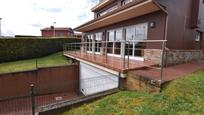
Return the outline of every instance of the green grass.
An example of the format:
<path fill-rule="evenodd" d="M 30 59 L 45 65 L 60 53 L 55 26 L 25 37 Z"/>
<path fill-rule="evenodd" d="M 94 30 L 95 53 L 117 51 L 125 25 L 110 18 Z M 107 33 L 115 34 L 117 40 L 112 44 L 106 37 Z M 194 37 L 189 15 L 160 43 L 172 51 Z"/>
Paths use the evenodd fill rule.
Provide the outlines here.
<path fill-rule="evenodd" d="M 25 60 L 12 62 L 4 63 L 0 63 L 0 73 L 6 73 L 22 71 L 32 70 L 36 69 L 36 59 L 31 59 L 29 60 Z M 56 53 L 45 57 L 39 58 L 37 58 L 37 64 L 38 68 L 47 67 L 52 67 L 59 66 L 68 65 L 69 63 L 63 55 L 62 52 L 58 52 L 60 53 Z"/>
<path fill-rule="evenodd" d="M 162 93 L 149 94 L 144 92 L 139 92 L 119 91 L 121 92 L 106 97 L 102 99 L 95 102 L 89 104 L 85 104 L 77 108 L 74 108 L 69 111 L 68 111 L 62 114 L 65 115 L 139 115 L 137 114 L 146 115 L 193 115 L 191 114 L 203 115 L 204 113 L 204 70 L 197 72 L 180 79 L 174 81 L 164 86 L 163 91 Z"/>

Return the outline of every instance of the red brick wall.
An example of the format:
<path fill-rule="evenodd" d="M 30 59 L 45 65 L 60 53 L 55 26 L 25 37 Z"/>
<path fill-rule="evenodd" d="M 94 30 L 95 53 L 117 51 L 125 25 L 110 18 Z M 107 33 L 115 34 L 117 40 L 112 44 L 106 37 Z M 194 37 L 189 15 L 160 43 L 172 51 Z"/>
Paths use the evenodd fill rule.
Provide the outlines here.
<path fill-rule="evenodd" d="M 51 94 L 56 93 L 73 92 L 77 92 L 79 88 L 79 65 L 72 65 L 70 66 L 59 67 L 53 68 L 43 68 L 36 70 L 24 72 L 11 73 L 7 74 L 1 74 L 0 77 L 0 100 L 3 99 L 13 98 L 18 97 L 26 96 L 30 95 L 30 84 L 35 84 L 37 95 Z"/>
<path fill-rule="evenodd" d="M 71 35 L 71 37 L 75 34 L 66 30 L 55 30 L 55 37 L 70 37 Z M 53 37 L 54 36 L 53 31 L 54 30 L 42 30 L 41 33 L 42 36 L 45 37 Z"/>

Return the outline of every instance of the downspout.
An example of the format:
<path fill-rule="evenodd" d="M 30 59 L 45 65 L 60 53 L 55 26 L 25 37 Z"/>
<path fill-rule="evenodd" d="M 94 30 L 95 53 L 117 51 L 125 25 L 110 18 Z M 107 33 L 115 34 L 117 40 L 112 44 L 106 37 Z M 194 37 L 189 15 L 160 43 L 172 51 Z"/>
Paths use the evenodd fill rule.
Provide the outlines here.
<path fill-rule="evenodd" d="M 161 63 L 161 69 L 160 76 L 159 85 L 161 88 L 161 86 L 163 79 L 163 71 L 164 65 L 164 61 L 165 59 L 166 61 L 165 56 L 166 43 L 167 39 L 168 27 L 169 18 L 167 10 L 162 7 L 159 3 L 154 0 L 153 1 L 153 3 L 159 7 L 166 15 L 165 20 L 165 26 L 164 30 L 165 28 L 164 33 L 164 40 L 166 40 L 164 43 L 163 41 L 162 48 Z"/>

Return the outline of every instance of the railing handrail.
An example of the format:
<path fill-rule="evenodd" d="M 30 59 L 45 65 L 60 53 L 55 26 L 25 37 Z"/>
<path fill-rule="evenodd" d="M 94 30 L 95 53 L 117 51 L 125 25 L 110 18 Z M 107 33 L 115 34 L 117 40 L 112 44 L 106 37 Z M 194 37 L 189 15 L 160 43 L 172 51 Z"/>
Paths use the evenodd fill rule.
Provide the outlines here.
<path fill-rule="evenodd" d="M 162 42 L 160 43 L 167 42 L 167 40 L 119 40 L 117 41 L 95 41 L 93 42 L 102 43 L 117 43 L 122 42 L 120 43 L 124 42 L 122 43 L 134 42 L 138 42 L 149 43 Z M 76 42 L 72 43 L 64 43 L 67 44 L 82 44 L 91 43 L 89 42 Z"/>
<path fill-rule="evenodd" d="M 104 53 L 106 57 L 105 60 L 106 65 L 108 62 L 107 58 L 108 54 L 109 47 L 114 47 L 112 50 L 112 53 L 115 54 L 115 49 L 123 49 L 120 52 L 120 54 L 123 59 L 123 67 L 124 69 L 129 68 L 130 56 L 130 50 L 131 50 L 130 46 L 132 47 L 133 43 L 135 45 L 137 45 L 137 47 L 134 46 L 132 52 L 133 52 L 132 55 L 135 55 L 135 52 L 133 51 L 139 50 L 143 50 L 147 48 L 140 47 L 138 46 L 148 45 L 146 44 L 145 43 L 160 43 L 161 45 L 162 46 L 158 48 L 161 49 L 160 62 L 161 75 L 160 79 L 162 82 L 163 78 L 163 72 L 164 64 L 165 52 L 166 44 L 167 40 L 120 40 L 116 41 L 98 41 L 82 42 L 70 43 L 66 43 L 64 44 L 64 48 L 65 50 L 70 49 L 68 50 L 75 52 L 76 54 L 78 49 L 79 51 L 82 47 L 83 50 L 80 51 L 85 51 L 87 55 L 87 51 L 91 51 L 93 53 L 94 59 L 95 61 L 96 59 L 95 52 L 101 51 L 97 49 L 99 48 L 105 48 L 105 49 Z M 114 43 L 121 43 L 120 46 L 120 48 L 117 48 L 117 44 Z M 110 46 L 109 45 L 109 43 L 114 44 Z M 144 43 L 145 44 L 138 44 L 140 43 Z M 96 43 L 101 43 L 100 45 Z M 128 57 L 126 61 L 126 56 Z M 86 47 L 83 47 L 84 46 Z"/>

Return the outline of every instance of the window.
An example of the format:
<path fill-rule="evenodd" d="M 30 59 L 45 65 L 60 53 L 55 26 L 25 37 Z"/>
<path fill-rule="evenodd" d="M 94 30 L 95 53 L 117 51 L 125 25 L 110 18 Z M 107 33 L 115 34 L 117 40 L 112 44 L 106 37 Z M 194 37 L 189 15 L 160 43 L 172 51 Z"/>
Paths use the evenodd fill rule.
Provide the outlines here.
<path fill-rule="evenodd" d="M 114 38 L 114 31 L 112 30 L 110 31 L 109 32 L 108 41 L 115 41 Z"/>
<path fill-rule="evenodd" d="M 58 32 L 57 31 L 56 36 L 62 37 L 63 36 L 65 36 L 63 32 Z"/>
<path fill-rule="evenodd" d="M 114 54 L 114 48 L 113 50 L 114 46 L 115 36 L 115 31 L 114 30 L 110 30 L 109 32 L 108 30 L 108 41 L 107 46 L 108 44 L 107 49 L 107 53 Z"/>
<path fill-rule="evenodd" d="M 122 29 L 117 29 L 116 32 L 116 41 L 121 41 L 122 39 Z"/>
<path fill-rule="evenodd" d="M 129 26 L 131 27 L 127 27 L 126 30 L 126 40 L 128 41 L 132 41 L 134 39 L 135 35 L 135 27 L 133 26 Z"/>
<path fill-rule="evenodd" d="M 142 56 L 141 52 L 141 48 L 145 46 L 146 45 L 144 45 L 140 42 L 136 41 L 139 40 L 143 40 L 147 39 L 148 25 L 147 23 L 143 23 L 145 24 L 140 24 L 132 26 L 126 27 L 126 40 L 129 41 L 130 41 L 129 47 L 130 47 L 129 51 L 126 50 L 125 53 L 127 55 L 129 54 L 131 56 Z M 128 49 L 128 45 L 126 43 L 126 49 Z"/>
<path fill-rule="evenodd" d="M 119 7 L 116 5 L 112 7 L 98 14 L 98 16 L 101 16 L 106 15 L 106 14 L 111 12 L 117 9 Z"/>
<path fill-rule="evenodd" d="M 114 48 L 115 52 L 114 53 L 118 55 L 122 54 L 121 53 L 121 42 L 123 39 L 122 29 L 117 29 L 115 32 L 116 36 L 115 34 L 116 39 L 115 37 L 115 43 Z"/>
<path fill-rule="evenodd" d="M 132 2 L 134 1 L 132 0 L 123 0 L 122 2 L 122 6 L 123 6 Z"/>
<path fill-rule="evenodd" d="M 147 24 L 140 24 L 142 25 L 137 25 L 136 28 L 136 39 L 141 40 L 147 39 Z"/>
<path fill-rule="evenodd" d="M 95 36 L 96 36 L 95 41 L 95 52 L 100 53 L 100 49 L 102 45 L 101 43 L 102 39 L 102 32 L 98 33 L 96 33 Z"/>
<path fill-rule="evenodd" d="M 92 51 L 92 47 L 93 35 L 88 35 L 87 40 L 87 51 L 91 51 L 90 52 Z"/>

